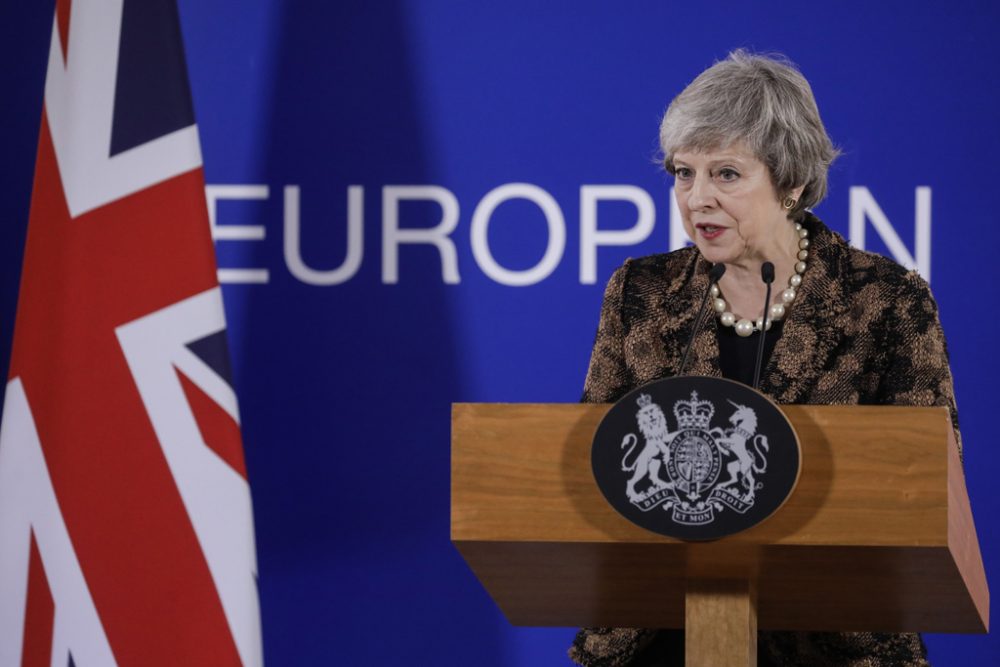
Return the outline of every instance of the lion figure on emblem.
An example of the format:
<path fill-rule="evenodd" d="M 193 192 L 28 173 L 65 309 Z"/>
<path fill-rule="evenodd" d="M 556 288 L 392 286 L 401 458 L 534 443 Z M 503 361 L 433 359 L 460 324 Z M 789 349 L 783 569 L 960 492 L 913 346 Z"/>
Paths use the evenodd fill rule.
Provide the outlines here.
<path fill-rule="evenodd" d="M 628 448 L 622 459 L 622 471 L 633 473 L 627 484 L 627 496 L 632 501 L 640 500 L 640 495 L 636 490 L 636 484 L 648 476 L 653 491 L 671 487 L 672 483 L 661 478 L 659 473 L 669 460 L 669 444 L 677 434 L 669 432 L 666 417 L 659 405 L 653 403 L 648 395 L 643 394 L 638 400 L 640 408 L 636 415 L 639 428 L 645 440 L 645 444 L 631 463 L 628 462 L 638 444 L 638 438 L 630 432 L 622 439 L 621 449 Z"/>

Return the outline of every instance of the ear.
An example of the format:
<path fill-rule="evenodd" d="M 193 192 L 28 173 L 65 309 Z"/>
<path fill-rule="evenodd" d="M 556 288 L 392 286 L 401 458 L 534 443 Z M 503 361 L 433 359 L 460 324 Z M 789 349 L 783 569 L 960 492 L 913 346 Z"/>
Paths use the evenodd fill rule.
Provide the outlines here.
<path fill-rule="evenodd" d="M 796 201 L 800 200 L 805 187 L 806 186 L 802 185 L 792 189 L 788 194 L 790 196 L 796 200 Z"/>

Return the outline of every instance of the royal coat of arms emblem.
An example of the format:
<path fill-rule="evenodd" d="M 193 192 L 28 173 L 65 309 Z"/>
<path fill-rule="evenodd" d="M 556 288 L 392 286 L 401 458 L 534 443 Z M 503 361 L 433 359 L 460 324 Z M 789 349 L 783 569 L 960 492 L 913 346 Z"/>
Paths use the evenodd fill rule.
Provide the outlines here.
<path fill-rule="evenodd" d="M 631 473 L 625 491 L 630 502 L 645 512 L 660 506 L 671 511 L 673 520 L 685 524 L 701 524 L 713 521 L 715 512 L 728 508 L 743 514 L 754 505 L 755 492 L 764 485 L 756 477 L 766 472 L 768 444 L 767 435 L 757 433 L 757 418 L 754 409 L 729 401 L 734 409 L 725 428 L 710 425 L 716 410 L 711 401 L 699 400 L 697 391 L 692 391 L 690 400 L 677 400 L 672 408 L 678 429 L 670 432 L 663 409 L 647 393 L 639 394 L 636 418 L 644 443 L 633 433 L 626 434 L 621 445 L 626 451 L 622 461 L 622 471 Z"/>
<path fill-rule="evenodd" d="M 799 473 L 799 446 L 791 425 L 773 402 L 745 385 L 716 378 L 687 378 L 656 381 L 627 395 L 614 406 L 598 430 L 592 454 L 595 476 L 606 498 L 627 518 L 657 532 L 686 539 L 710 539 L 742 530 L 762 521 L 781 505 L 793 489 Z"/>

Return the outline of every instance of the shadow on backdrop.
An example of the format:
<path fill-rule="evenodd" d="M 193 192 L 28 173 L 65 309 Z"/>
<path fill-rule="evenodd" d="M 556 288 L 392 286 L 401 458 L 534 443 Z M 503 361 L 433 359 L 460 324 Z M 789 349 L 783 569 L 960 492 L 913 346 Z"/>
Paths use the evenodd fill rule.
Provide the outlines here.
<path fill-rule="evenodd" d="M 246 296 L 236 364 L 247 454 L 255 505 L 265 656 L 268 664 L 502 664 L 497 611 L 480 590 L 449 542 L 449 426 L 451 397 L 461 394 L 447 294 L 436 249 L 415 247 L 401 248 L 399 285 L 383 285 L 381 278 L 381 189 L 384 184 L 423 184 L 436 182 L 428 167 L 428 145 L 420 123 L 420 86 L 409 65 L 407 29 L 399 2 L 381 3 L 279 4 L 270 118 L 259 140 L 266 143 L 263 177 L 271 189 L 269 205 L 257 208 L 277 239 L 284 185 L 300 188 L 301 259 L 314 270 L 335 270 L 346 259 L 348 185 L 364 186 L 364 254 L 358 273 L 341 285 L 307 285 L 289 273 L 278 242 L 255 245 L 254 265 L 271 267 L 270 284 L 237 288 Z M 400 214 L 403 226 L 434 226 L 442 214 L 434 203 L 403 203 Z"/>

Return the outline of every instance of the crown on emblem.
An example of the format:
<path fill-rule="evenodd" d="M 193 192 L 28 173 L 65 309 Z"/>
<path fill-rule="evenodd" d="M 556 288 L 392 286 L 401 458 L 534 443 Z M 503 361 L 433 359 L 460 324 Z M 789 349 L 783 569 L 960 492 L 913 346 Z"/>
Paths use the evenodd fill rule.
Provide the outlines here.
<path fill-rule="evenodd" d="M 711 402 L 699 400 L 696 391 L 691 392 L 691 401 L 677 401 L 674 406 L 674 413 L 680 429 L 691 429 L 708 430 L 715 408 Z"/>
<path fill-rule="evenodd" d="M 652 401 L 652 399 L 650 395 L 643 393 L 637 399 L 637 403 L 640 408 L 644 408 L 650 405 Z"/>

